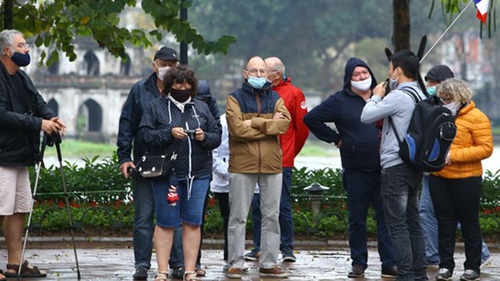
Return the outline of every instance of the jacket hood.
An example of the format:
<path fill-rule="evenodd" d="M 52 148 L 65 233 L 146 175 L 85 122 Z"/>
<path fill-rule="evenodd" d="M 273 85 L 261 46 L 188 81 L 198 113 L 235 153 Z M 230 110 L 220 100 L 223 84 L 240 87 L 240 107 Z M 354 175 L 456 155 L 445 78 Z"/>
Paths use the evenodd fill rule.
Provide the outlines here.
<path fill-rule="evenodd" d="M 212 97 L 209 86 L 208 81 L 204 80 L 199 80 L 198 83 L 198 91 L 197 96 L 202 100 L 206 98 L 210 98 Z"/>
<path fill-rule="evenodd" d="M 351 77 L 355 67 L 360 66 L 367 68 L 370 73 L 372 79 L 372 83 L 370 87 L 372 90 L 377 84 L 377 82 L 375 77 L 372 71 L 366 62 L 358 58 L 353 57 L 348 60 L 345 66 L 344 84 L 343 88 L 346 89 L 350 88 L 351 84 L 350 83 Z"/>

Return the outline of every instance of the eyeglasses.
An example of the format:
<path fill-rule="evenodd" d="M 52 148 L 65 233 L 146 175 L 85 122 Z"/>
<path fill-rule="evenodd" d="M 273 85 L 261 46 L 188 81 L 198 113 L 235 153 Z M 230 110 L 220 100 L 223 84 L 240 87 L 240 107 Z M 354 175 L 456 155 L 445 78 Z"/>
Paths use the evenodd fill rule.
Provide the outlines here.
<path fill-rule="evenodd" d="M 266 75 L 267 74 L 267 70 L 265 69 L 257 69 L 254 68 L 245 70 L 246 71 L 250 74 L 252 75 L 256 75 L 258 73 L 262 75 Z"/>
<path fill-rule="evenodd" d="M 453 97 L 440 97 L 440 99 L 443 103 L 448 104 L 446 103 L 450 103 L 455 100 L 454 99 Z"/>
<path fill-rule="evenodd" d="M 16 47 L 20 49 L 29 48 L 29 44 L 27 43 L 18 43 Z"/>

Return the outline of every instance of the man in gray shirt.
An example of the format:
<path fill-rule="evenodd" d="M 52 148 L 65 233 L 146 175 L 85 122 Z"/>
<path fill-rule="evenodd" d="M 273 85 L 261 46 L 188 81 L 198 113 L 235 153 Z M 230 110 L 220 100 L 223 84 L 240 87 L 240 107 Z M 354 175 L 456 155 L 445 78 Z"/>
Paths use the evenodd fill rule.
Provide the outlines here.
<path fill-rule="evenodd" d="M 397 262 L 398 272 L 397 280 L 428 280 L 425 263 L 425 246 L 418 211 L 418 197 L 422 173 L 408 166 L 399 156 L 399 142 L 394 132 L 395 129 L 398 135 L 403 137 L 408 128 L 415 105 L 415 101 L 408 92 L 416 92 L 422 99 L 426 97 L 417 86 L 417 80 L 419 73 L 419 58 L 409 50 L 402 50 L 395 53 L 390 57 L 389 70 L 389 79 L 388 84 L 390 91 L 386 92 L 386 83 L 380 83 L 373 89 L 373 95 L 367 102 L 362 111 L 361 118 L 362 123 L 373 123 L 383 118 L 383 124 L 381 144 L 381 164 L 382 168 L 381 193 L 385 218 Z"/>

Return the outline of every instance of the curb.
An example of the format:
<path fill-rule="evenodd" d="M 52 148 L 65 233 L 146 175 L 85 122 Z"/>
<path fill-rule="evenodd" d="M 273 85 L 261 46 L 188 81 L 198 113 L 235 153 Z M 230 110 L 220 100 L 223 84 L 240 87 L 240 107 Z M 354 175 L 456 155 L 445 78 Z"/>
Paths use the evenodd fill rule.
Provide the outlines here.
<path fill-rule="evenodd" d="M 331 247 L 331 246 L 347 248 L 349 247 L 348 240 L 294 240 L 294 246 L 299 249 L 316 248 Z M 133 241 L 132 237 L 85 237 L 79 236 L 75 238 L 75 242 L 96 243 L 125 244 L 134 242 Z M 28 237 L 28 242 L 37 244 L 50 243 L 63 243 L 72 242 L 72 238 L 68 235 L 63 237 Z M 225 240 L 221 239 L 204 239 L 202 243 L 206 246 L 223 246 Z M 500 250 L 500 243 L 487 243 L 489 250 Z M 377 247 L 377 241 L 368 241 L 368 247 L 375 248 Z M 464 243 L 460 242 L 456 242 L 456 248 L 464 248 Z M 4 237 L 0 237 L 0 244 L 4 245 L 5 241 Z M 246 245 L 252 245 L 254 241 L 250 240 L 246 240 Z"/>

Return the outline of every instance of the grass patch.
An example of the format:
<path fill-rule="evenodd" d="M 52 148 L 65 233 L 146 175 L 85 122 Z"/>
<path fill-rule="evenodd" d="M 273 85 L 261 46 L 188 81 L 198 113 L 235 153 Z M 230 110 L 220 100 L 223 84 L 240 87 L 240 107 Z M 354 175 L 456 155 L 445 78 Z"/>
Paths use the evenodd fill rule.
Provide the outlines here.
<path fill-rule="evenodd" d="M 339 154 L 338 150 L 333 143 L 329 144 L 321 141 L 313 140 L 308 140 L 299 154 L 299 156 L 308 157 L 327 157 L 340 155 Z"/>
<path fill-rule="evenodd" d="M 62 141 L 61 146 L 61 151 L 63 158 L 92 158 L 95 156 L 99 156 L 99 158 L 104 158 L 112 155 L 118 148 L 114 145 L 81 141 L 70 139 Z M 308 140 L 298 156 L 307 157 L 324 157 L 335 156 L 339 154 L 338 150 L 335 145 L 315 140 Z M 57 156 L 57 152 L 54 145 L 54 147 L 46 147 L 44 155 L 49 157 L 53 156 Z"/>
<path fill-rule="evenodd" d="M 100 158 L 104 158 L 112 155 L 114 151 L 118 148 L 114 145 L 99 143 L 86 142 L 75 140 L 63 140 L 61 144 L 61 153 L 64 158 L 68 157 L 75 158 L 92 158 L 95 156 L 99 156 Z M 47 156 L 57 156 L 57 152 L 55 146 L 51 147 L 46 147 L 44 155 Z"/>

